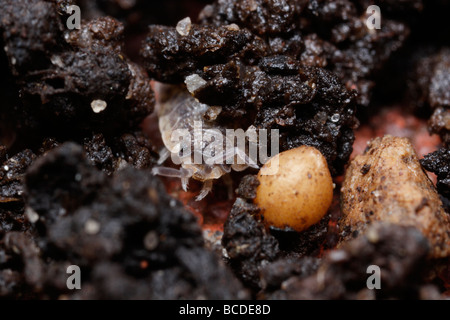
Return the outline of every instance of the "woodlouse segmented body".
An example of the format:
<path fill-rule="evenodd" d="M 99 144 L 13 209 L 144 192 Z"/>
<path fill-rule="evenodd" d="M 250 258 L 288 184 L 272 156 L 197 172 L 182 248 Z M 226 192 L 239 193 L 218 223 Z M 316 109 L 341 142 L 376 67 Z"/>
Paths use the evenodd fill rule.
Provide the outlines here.
<path fill-rule="evenodd" d="M 220 107 L 211 107 L 196 100 L 185 88 L 173 86 L 159 85 L 160 95 L 156 107 L 161 135 L 165 147 L 160 156 L 159 164 L 162 164 L 170 155 L 174 163 L 181 165 L 180 169 L 165 167 L 156 167 L 151 171 L 157 175 L 181 178 L 183 190 L 187 190 L 189 178 L 193 178 L 204 183 L 203 187 L 196 199 L 201 201 L 212 189 L 212 183 L 214 179 L 218 179 L 227 174 L 232 170 L 241 171 L 249 167 L 258 168 L 257 162 L 247 155 L 248 149 L 241 145 L 235 146 L 234 136 L 232 142 L 226 134 L 226 129 L 217 125 L 214 120 L 220 112 Z M 216 152 L 212 151 L 218 143 L 222 145 L 222 152 Z M 256 144 L 256 140 L 249 139 L 248 144 Z M 256 129 L 250 127 L 250 130 L 254 130 L 256 135 Z M 188 136 L 190 139 L 179 139 Z M 200 163 L 195 159 L 201 159 Z"/>

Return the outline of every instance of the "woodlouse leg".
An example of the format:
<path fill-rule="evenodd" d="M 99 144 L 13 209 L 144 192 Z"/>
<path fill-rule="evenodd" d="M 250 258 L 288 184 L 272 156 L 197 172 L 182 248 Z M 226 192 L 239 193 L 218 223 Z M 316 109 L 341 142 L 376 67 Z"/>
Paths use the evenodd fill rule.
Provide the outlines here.
<path fill-rule="evenodd" d="M 203 184 L 202 188 L 199 194 L 196 198 L 196 201 L 199 201 L 206 197 L 208 193 L 212 190 L 213 182 L 213 180 L 206 180 Z"/>
<path fill-rule="evenodd" d="M 167 148 L 163 147 L 160 151 L 159 154 L 159 158 L 157 162 L 158 165 L 160 165 L 164 163 L 169 157 L 171 153 L 170 152 Z"/>
<path fill-rule="evenodd" d="M 193 174 L 193 170 L 184 168 L 176 169 L 168 167 L 155 167 L 153 168 L 152 169 L 152 174 L 162 176 L 181 179 L 182 187 L 184 191 L 187 191 L 188 187 L 188 183 Z"/>
<path fill-rule="evenodd" d="M 189 180 L 192 176 L 194 174 L 194 170 L 188 169 L 183 168 L 177 169 L 166 167 L 154 167 L 151 172 L 155 175 L 172 178 L 177 178 L 181 179 L 181 186 L 185 192 L 186 190 L 187 192 Z"/>
<path fill-rule="evenodd" d="M 188 189 L 188 184 L 189 180 L 192 176 L 194 172 L 190 169 L 180 168 L 181 177 L 182 189 L 185 191 L 189 190 Z"/>
<path fill-rule="evenodd" d="M 176 169 L 167 167 L 155 167 L 153 168 L 152 169 L 152 174 L 157 175 L 168 177 L 177 178 L 182 178 L 182 174 L 181 170 Z"/>

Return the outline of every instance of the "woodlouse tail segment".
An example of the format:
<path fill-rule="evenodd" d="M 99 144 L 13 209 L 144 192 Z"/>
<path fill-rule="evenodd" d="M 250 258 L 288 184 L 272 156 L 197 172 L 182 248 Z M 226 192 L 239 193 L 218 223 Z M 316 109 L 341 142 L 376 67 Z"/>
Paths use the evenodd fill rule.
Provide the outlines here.
<path fill-rule="evenodd" d="M 241 170 L 236 170 L 236 168 L 245 168 L 242 170 L 244 170 L 248 167 L 253 167 L 251 168 L 259 169 L 259 167 L 256 161 L 255 161 L 250 157 L 243 151 L 238 148 L 235 148 L 235 154 L 238 159 L 241 159 L 237 163 L 232 166 L 234 171 L 239 171 Z"/>
<path fill-rule="evenodd" d="M 213 184 L 213 180 L 206 180 L 203 184 L 202 188 L 199 194 L 196 198 L 196 201 L 199 201 L 206 197 L 208 194 L 208 193 L 212 191 Z"/>
<path fill-rule="evenodd" d="M 215 164 L 217 160 L 221 160 L 226 164 L 230 159 L 234 162 L 231 164 L 231 168 L 236 171 L 242 171 L 250 167 L 257 169 L 260 169 L 256 161 L 255 161 L 239 148 L 235 147 L 226 151 L 225 153 L 222 153 L 211 159 L 210 160 Z M 229 165 L 220 164 L 224 172 L 229 173 L 231 170 Z"/>

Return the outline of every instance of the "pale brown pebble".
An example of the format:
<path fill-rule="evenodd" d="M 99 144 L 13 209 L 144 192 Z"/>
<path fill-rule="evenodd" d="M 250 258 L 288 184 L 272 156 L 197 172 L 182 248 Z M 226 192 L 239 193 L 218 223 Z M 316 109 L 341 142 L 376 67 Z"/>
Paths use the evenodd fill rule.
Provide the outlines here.
<path fill-rule="evenodd" d="M 341 191 L 341 205 L 343 216 L 340 224 L 343 240 L 348 240 L 352 235 L 362 233 L 373 221 L 383 221 L 400 225 L 416 227 L 428 240 L 431 247 L 430 257 L 439 258 L 450 256 L 450 220 L 449 215 L 445 213 L 442 203 L 434 186 L 420 165 L 418 158 L 409 140 L 405 138 L 399 138 L 388 135 L 382 138 L 376 138 L 370 142 L 365 153 L 356 157 L 347 169 Z M 367 172 L 366 168 L 371 168 Z"/>
<path fill-rule="evenodd" d="M 325 158 L 316 148 L 308 146 L 301 146 L 296 148 L 283 152 L 270 159 L 262 168 L 258 174 L 259 185 L 256 193 L 255 204 L 260 208 L 264 224 L 268 227 L 274 227 L 280 229 L 290 229 L 300 232 L 319 222 L 326 214 L 331 204 L 333 196 L 333 181 Z"/>

